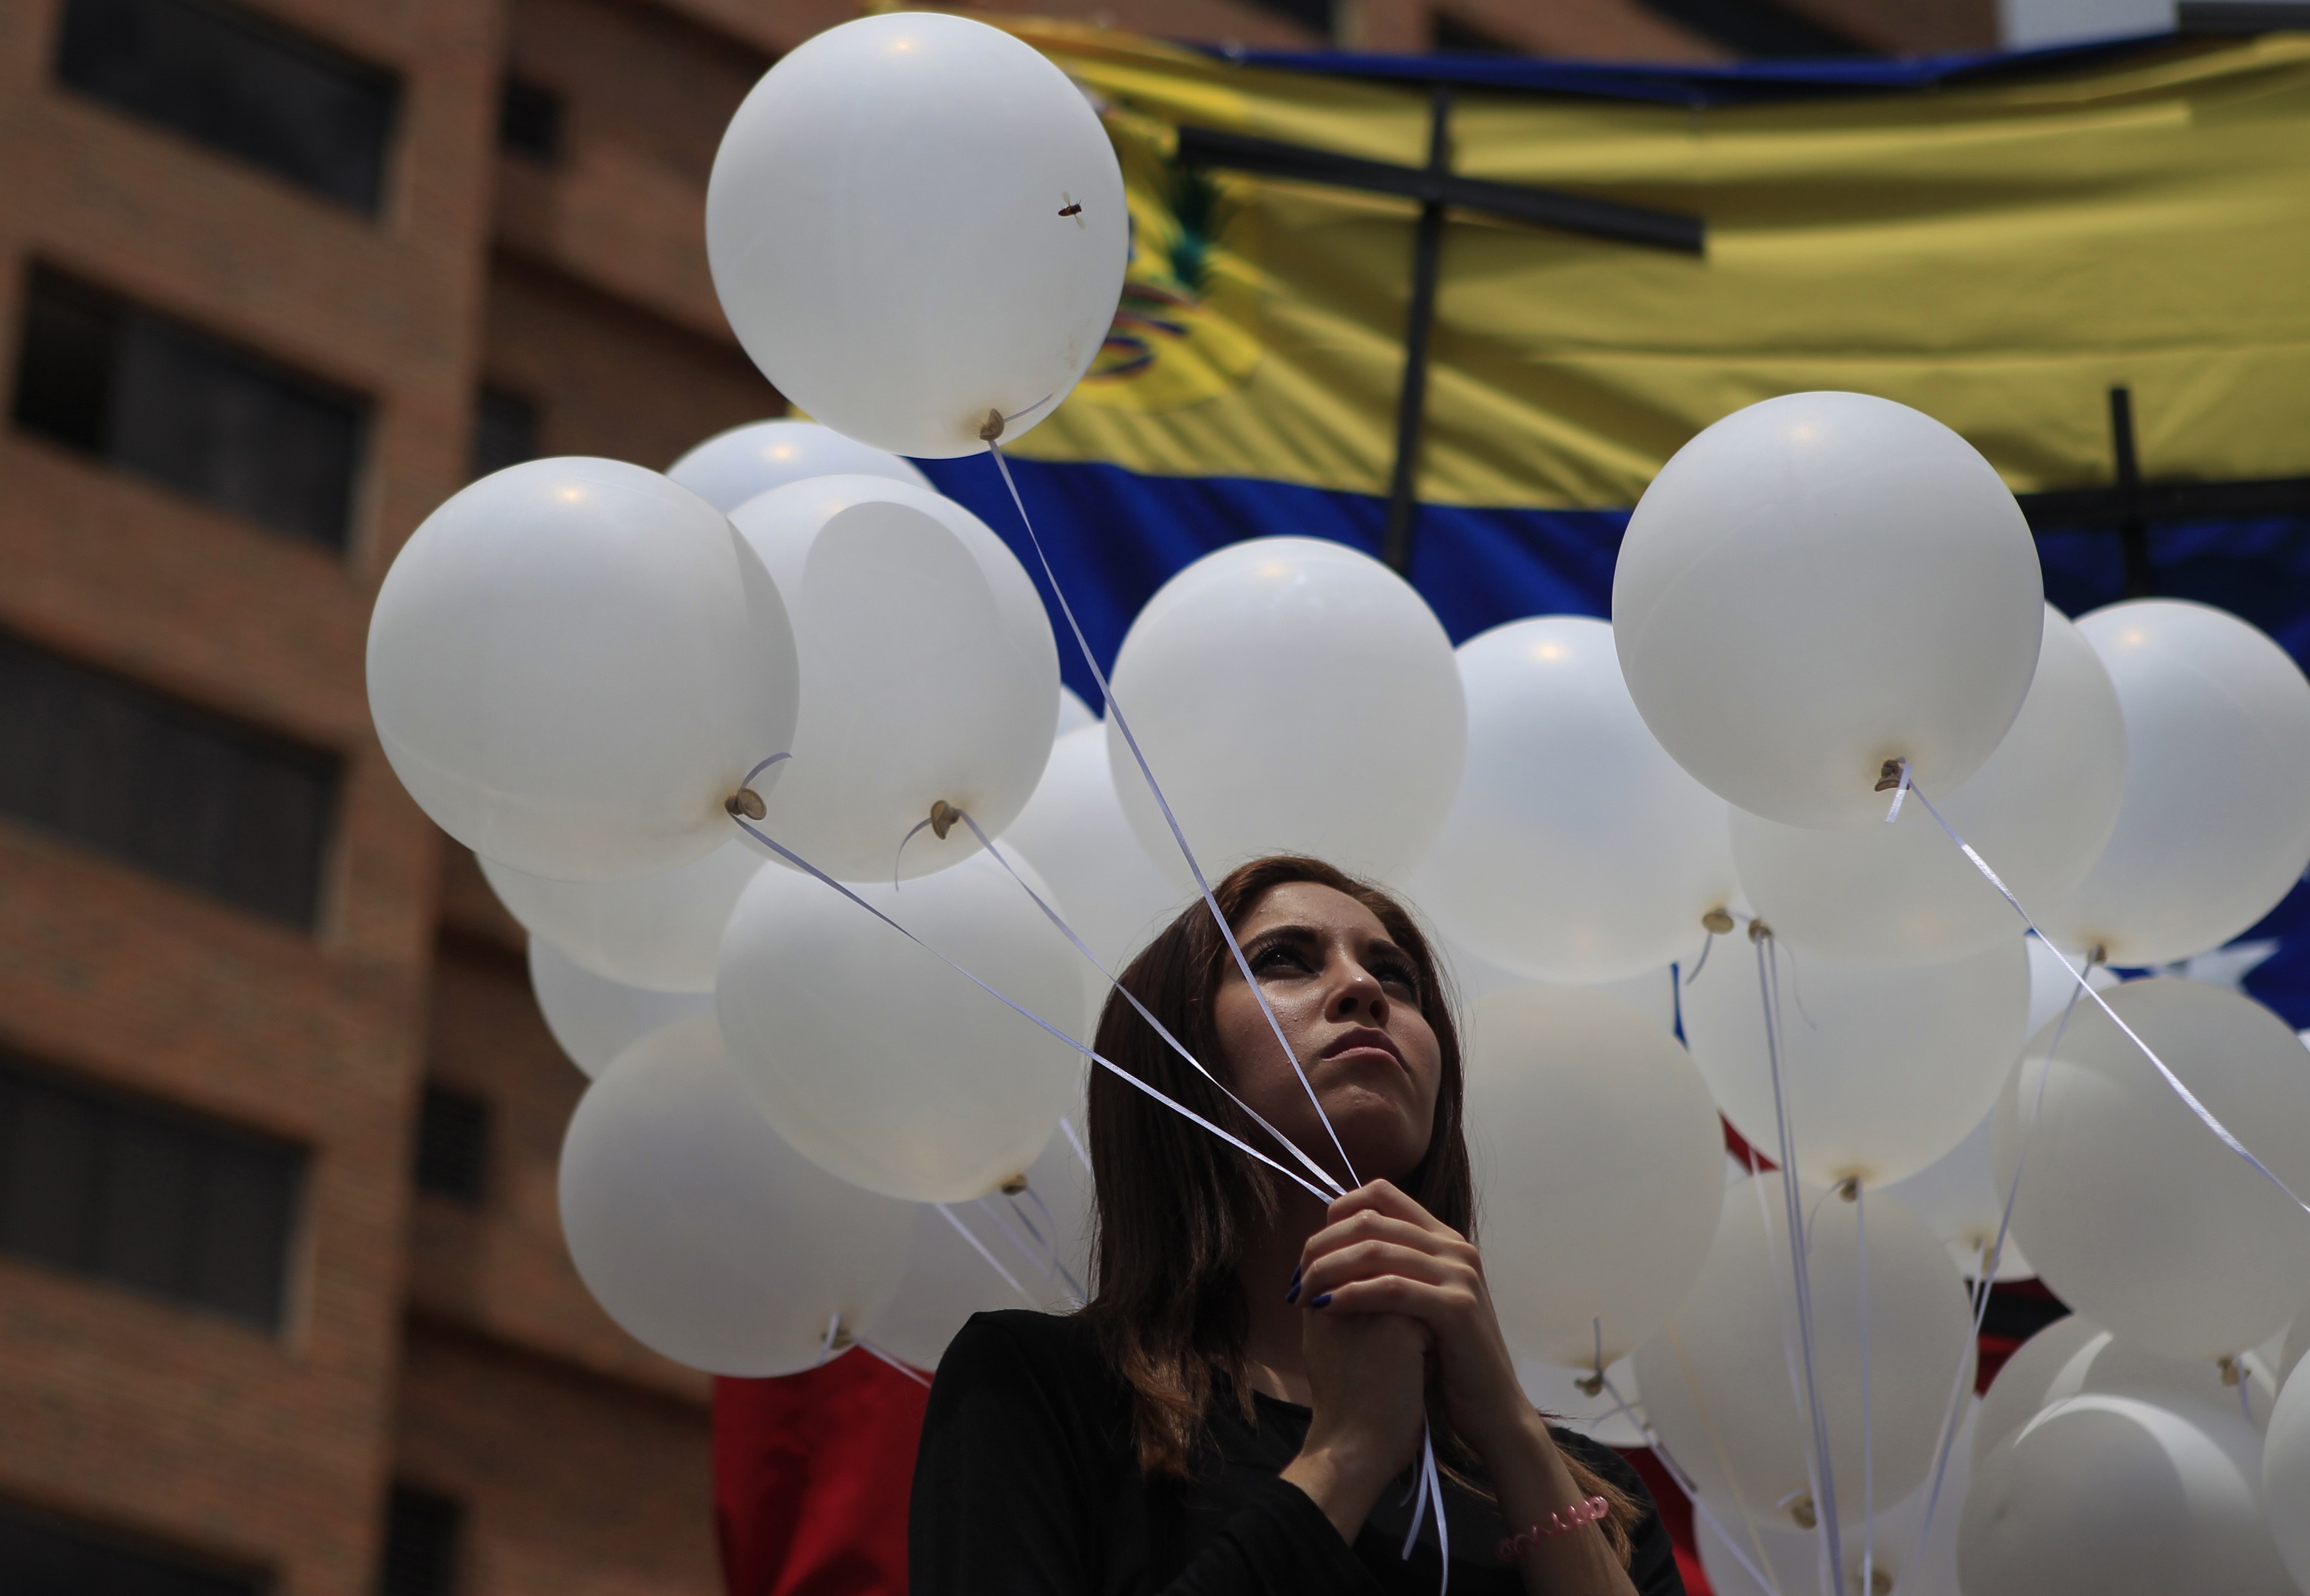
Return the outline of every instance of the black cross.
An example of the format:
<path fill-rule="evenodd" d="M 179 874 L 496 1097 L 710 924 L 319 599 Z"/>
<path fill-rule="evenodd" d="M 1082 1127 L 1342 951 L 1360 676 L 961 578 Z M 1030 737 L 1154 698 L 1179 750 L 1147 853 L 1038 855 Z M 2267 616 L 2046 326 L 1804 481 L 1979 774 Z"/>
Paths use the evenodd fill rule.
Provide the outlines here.
<path fill-rule="evenodd" d="M 2019 500 L 2034 533 L 2075 529 L 2115 531 L 2122 539 L 2125 598 L 2151 596 L 2156 592 L 2150 567 L 2148 529 L 2149 523 L 2275 515 L 2310 516 L 2310 477 L 2215 481 L 2143 482 L 2136 452 L 2130 388 L 2121 386 L 2108 391 L 2115 481 L 2105 488 L 2056 490 L 2020 495 Z"/>
<path fill-rule="evenodd" d="M 1226 168 L 1265 176 L 1417 199 L 1421 206 L 1414 244 L 1392 474 L 1382 556 L 1398 573 L 1409 574 L 1417 506 L 1415 490 L 1433 317 L 1446 212 L 1452 207 L 1638 246 L 1698 255 L 1705 250 L 1705 224 L 1697 217 L 1531 186 L 1472 178 L 1452 173 L 1450 143 L 1451 87 L 1439 83 L 1432 86 L 1429 152 L 1425 167 L 1409 167 L 1246 135 L 1191 126 L 1179 128 L 1178 159 L 1185 164 Z"/>
<path fill-rule="evenodd" d="M 1415 490 L 1440 253 L 1447 207 L 1628 244 L 1696 255 L 1705 254 L 1706 224 L 1697 216 L 1601 200 L 1550 188 L 1466 178 L 1450 170 L 1451 87 L 1431 85 L 1431 126 L 1427 163 L 1414 168 L 1220 130 L 1181 126 L 1177 153 L 1181 162 L 1418 200 L 1421 207 L 1414 242 L 1393 464 L 1382 555 L 1391 567 L 1408 577 L 1418 508 Z M 2143 482 L 2137 460 L 2129 389 L 2119 386 L 2109 392 L 2115 481 L 2110 487 L 2021 494 L 2019 500 L 2034 533 L 2076 529 L 2115 531 L 2122 539 L 2126 597 L 2147 596 L 2153 591 L 2147 527 L 2153 522 L 2280 514 L 2310 516 L 2310 477 L 2207 482 Z"/>

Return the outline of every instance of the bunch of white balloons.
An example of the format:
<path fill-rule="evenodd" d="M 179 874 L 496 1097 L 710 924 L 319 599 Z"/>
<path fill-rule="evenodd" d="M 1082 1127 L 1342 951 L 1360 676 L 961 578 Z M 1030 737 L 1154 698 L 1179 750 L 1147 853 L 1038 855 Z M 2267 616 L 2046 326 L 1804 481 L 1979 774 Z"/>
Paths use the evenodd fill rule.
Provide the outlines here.
<path fill-rule="evenodd" d="M 2310 683 L 2267 637 L 2201 604 L 2131 601 L 2071 620 L 2047 607 L 2028 527 L 1995 472 L 1947 427 L 1896 403 L 1839 392 L 1768 399 L 1709 427 L 1665 465 L 1631 517 L 1606 620 L 1517 620 L 1455 648 L 1420 596 L 1373 559 L 1332 542 L 1272 537 L 1222 548 L 1167 582 L 1123 640 L 1103 720 L 1059 687 L 1058 645 L 1032 578 L 1004 541 L 901 459 L 978 454 L 1044 420 L 1089 366 L 1116 304 L 1127 245 L 1120 173 L 1091 103 L 1045 59 L 1003 31 L 949 14 L 885 13 L 834 28 L 780 60 L 733 119 L 708 189 L 708 257 L 732 326 L 767 376 L 811 415 L 713 438 L 661 474 L 604 459 L 541 460 L 473 483 L 421 525 L 385 579 L 369 638 L 373 719 L 394 769 L 531 932 L 532 980 L 550 1027 L 593 1081 L 569 1131 L 560 1198 L 572 1256 L 605 1310 L 666 1356 L 726 1375 L 796 1371 L 854 1343 L 926 1367 L 972 1310 L 1066 1306 L 1090 1289 L 1082 1054 L 1114 971 L 1196 897 L 1194 878 L 1274 850 L 1309 852 L 1401 890 L 1429 915 L 1468 995 L 1467 1115 L 1493 1296 L 1534 1399 L 1615 1440 L 1657 1444 L 1695 1493 L 1726 1587 L 1785 1588 L 1811 1529 L 1871 1589 L 2053 1592 L 2310 1588 L 2310 1384 L 2288 1378 L 2287 1327 L 2310 1299 L 2310 1218 L 2201 1124 L 2142 1053 L 2146 1045 L 2294 1191 L 2310 1190 L 2310 1054 L 2242 993 L 2168 976 L 2112 985 L 2108 969 L 2167 966 L 2224 944 L 2267 913 L 2310 862 Z M 1971 1418 L 1976 1280 L 2032 1270 L 2086 1314 L 2030 1344 Z M 1727 1170 L 1725 1124 L 1756 1154 Z"/>

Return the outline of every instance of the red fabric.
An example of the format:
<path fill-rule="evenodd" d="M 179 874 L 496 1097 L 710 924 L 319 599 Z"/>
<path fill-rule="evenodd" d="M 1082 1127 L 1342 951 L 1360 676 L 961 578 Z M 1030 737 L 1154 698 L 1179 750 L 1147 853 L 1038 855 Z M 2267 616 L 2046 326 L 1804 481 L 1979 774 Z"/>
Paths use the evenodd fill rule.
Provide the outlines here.
<path fill-rule="evenodd" d="M 867 1353 L 853 1351 L 808 1373 L 777 1379 L 716 1379 L 713 1411 L 715 1517 L 729 1596 L 906 1596 L 906 1527 L 910 1486 L 927 1393 L 926 1387 Z"/>
<path fill-rule="evenodd" d="M 1700 1561 L 1694 1539 L 1694 1514 L 1689 1501 L 1648 1448 L 1621 1450 L 1621 1454 L 1637 1471 L 1655 1501 L 1663 1522 L 1672 1538 L 1677 1563 L 1688 1596 L 1714 1596 L 1713 1588 Z"/>

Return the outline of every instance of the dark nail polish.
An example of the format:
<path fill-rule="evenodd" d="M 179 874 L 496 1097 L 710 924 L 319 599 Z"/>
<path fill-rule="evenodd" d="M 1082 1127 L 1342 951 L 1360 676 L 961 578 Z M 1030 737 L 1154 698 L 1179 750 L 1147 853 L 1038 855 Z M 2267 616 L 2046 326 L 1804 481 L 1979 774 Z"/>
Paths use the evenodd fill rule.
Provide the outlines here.
<path fill-rule="evenodd" d="M 1333 1293 L 1327 1292 L 1317 1296 L 1311 1300 L 1310 1306 L 1316 1309 L 1321 1309 L 1326 1306 L 1333 1299 Z"/>
<path fill-rule="evenodd" d="M 1296 1302 L 1300 1295 L 1301 1288 L 1300 1284 L 1296 1278 L 1286 1292 L 1284 1298 L 1287 1304 L 1291 1304 Z"/>

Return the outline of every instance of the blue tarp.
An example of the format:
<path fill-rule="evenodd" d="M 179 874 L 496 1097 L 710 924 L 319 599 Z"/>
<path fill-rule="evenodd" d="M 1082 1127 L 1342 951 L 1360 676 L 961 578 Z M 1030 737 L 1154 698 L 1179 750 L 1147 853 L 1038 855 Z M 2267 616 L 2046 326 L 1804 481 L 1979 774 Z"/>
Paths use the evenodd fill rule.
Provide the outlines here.
<path fill-rule="evenodd" d="M 1901 59 L 1860 56 L 1785 61 L 1750 61 L 1701 65 L 1640 65 L 1568 61 L 1503 55 L 1449 54 L 1401 55 L 1234 48 L 1213 51 L 1243 65 L 1323 74 L 1430 82 L 1509 91 L 1642 100 L 1685 106 L 1754 103 L 1827 94 L 1920 90 L 2001 75 L 2051 72 L 2106 62 L 2112 56 L 2173 47 L 2181 41 L 2175 34 L 2158 33 L 2028 49 L 1947 53 Z"/>
<path fill-rule="evenodd" d="M 1246 538 L 1277 534 L 1323 537 L 1376 553 L 1385 505 L 1374 496 L 1248 479 L 1144 477 L 1109 464 L 1012 460 L 1012 468 L 1049 559 L 1102 670 L 1108 668 L 1132 619 L 1167 577 L 1211 550 Z M 1557 511 L 1430 507 L 1420 509 L 1411 576 L 1455 644 L 1514 618 L 1555 613 L 1608 616 L 1612 576 L 1626 510 Z M 2310 669 L 2310 520 L 2271 518 L 2158 525 L 2149 535 L 2156 592 L 2229 609 L 2265 630 Z M 2038 541 L 2049 602 L 2073 617 L 2123 597 L 2119 542 L 2106 530 L 2046 533 Z M 2310 1028 L 2310 888 L 2300 887 L 2248 938 L 2280 937 L 2280 950 L 2247 978 L 2247 989 L 2298 1028 Z M 939 489 L 971 509 L 1010 542 L 1051 603 L 1041 568 L 991 459 L 977 456 L 919 463 Z M 1064 679 L 1097 710 L 1099 696 L 1055 604 Z"/>

